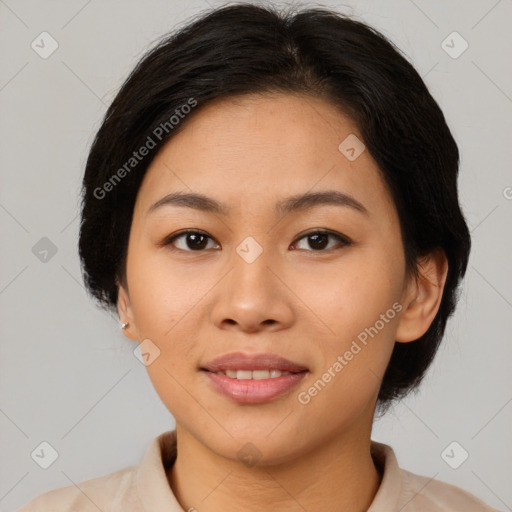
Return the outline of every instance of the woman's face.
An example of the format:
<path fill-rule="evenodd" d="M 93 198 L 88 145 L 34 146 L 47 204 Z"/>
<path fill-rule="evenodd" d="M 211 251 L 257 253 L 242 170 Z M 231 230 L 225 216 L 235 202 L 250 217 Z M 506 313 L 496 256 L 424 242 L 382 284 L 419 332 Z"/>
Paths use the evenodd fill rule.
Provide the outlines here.
<path fill-rule="evenodd" d="M 121 289 L 120 302 L 121 319 L 131 321 L 126 335 L 140 342 L 147 361 L 147 370 L 156 390 L 180 427 L 217 454 L 232 459 L 250 441 L 263 461 L 274 463 L 293 459 L 337 437 L 369 433 L 378 391 L 400 326 L 402 305 L 408 290 L 399 221 L 394 204 L 370 153 L 356 144 L 362 139 L 354 123 L 325 101 L 299 95 L 272 95 L 222 99 L 190 114 L 187 125 L 166 144 L 151 163 L 137 196 L 127 254 L 127 290 Z M 236 352 L 246 356 L 269 355 L 287 359 L 306 371 L 285 375 L 265 373 L 265 367 L 281 367 L 271 359 L 258 363 L 230 362 L 246 372 L 221 376 L 204 370 L 215 358 Z M 166 202 L 151 208 L 169 194 L 198 194 L 209 200 Z M 295 203 L 289 198 L 322 193 L 326 195 Z M 248 373 L 251 364 L 264 372 Z M 215 203 L 223 209 L 205 208 Z"/>

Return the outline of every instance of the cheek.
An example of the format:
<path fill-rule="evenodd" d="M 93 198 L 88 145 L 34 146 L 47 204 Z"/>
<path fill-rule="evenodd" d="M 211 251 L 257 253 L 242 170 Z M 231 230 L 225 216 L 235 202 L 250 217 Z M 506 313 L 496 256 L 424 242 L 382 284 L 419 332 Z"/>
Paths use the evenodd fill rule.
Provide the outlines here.
<path fill-rule="evenodd" d="M 182 329 L 186 322 L 182 324 L 180 320 L 190 312 L 205 294 L 208 289 L 208 283 L 203 279 L 194 276 L 190 269 L 171 264 L 169 259 L 162 250 L 157 253 L 141 253 L 133 257 L 127 270 L 130 289 L 130 293 L 135 320 L 140 334 L 146 337 L 154 337 L 163 341 L 167 338 L 172 336 L 175 330 Z M 180 325 L 175 328 L 175 324 Z"/>
<path fill-rule="evenodd" d="M 335 429 L 348 424 L 360 415 L 363 410 L 376 398 L 394 345 L 398 313 L 400 303 L 379 303 L 375 301 L 371 304 L 367 304 L 363 311 L 354 308 L 354 317 L 349 311 L 354 305 L 339 308 L 342 312 L 338 315 L 339 321 L 333 326 L 338 336 L 330 343 L 323 343 L 318 347 L 322 352 L 312 376 L 299 391 L 297 398 L 305 414 L 312 419 L 312 429 L 330 425 Z"/>
<path fill-rule="evenodd" d="M 150 339 L 151 350 L 157 355 L 151 363 L 145 367 L 155 390 L 163 402 L 174 414 L 176 408 L 187 407 L 187 401 L 180 384 L 185 382 L 185 374 L 194 371 L 197 361 L 194 354 L 194 326 L 188 320 L 194 309 L 194 305 L 198 302 L 200 291 L 192 285 L 183 272 L 170 272 L 166 266 L 148 258 L 132 259 L 132 267 L 128 269 L 131 300 L 135 322 L 140 340 Z"/>
<path fill-rule="evenodd" d="M 323 354 L 320 371 L 330 368 L 337 360 L 338 356 L 342 356 L 343 372 L 338 372 L 351 381 L 360 379 L 362 374 L 372 369 L 378 376 L 385 367 L 395 341 L 398 316 L 401 306 L 389 285 L 371 278 L 371 274 L 366 274 L 364 283 L 351 278 L 341 285 L 342 293 L 337 289 L 337 300 L 333 300 L 330 304 L 330 309 L 324 309 L 324 314 L 331 331 L 330 335 L 323 339 L 320 348 Z"/>
<path fill-rule="evenodd" d="M 133 310 L 138 331 L 141 339 L 150 339 L 158 348 L 159 354 L 150 365 L 145 367 L 155 390 L 162 401 L 176 418 L 180 417 L 179 411 L 190 409 L 190 396 L 184 391 L 191 373 L 195 372 L 197 357 L 195 348 L 197 323 L 190 321 L 205 292 L 195 286 L 193 281 L 182 272 L 170 271 L 166 265 L 159 265 L 146 259 L 145 264 L 132 274 L 131 289 Z"/>
<path fill-rule="evenodd" d="M 335 272 L 319 280 L 314 280 L 315 286 L 310 306 L 316 310 L 331 332 L 317 344 L 318 348 L 314 379 L 309 379 L 308 388 L 302 388 L 306 393 L 304 401 L 310 400 L 320 416 L 333 405 L 355 412 L 377 392 L 394 346 L 399 314 L 402 308 L 399 301 L 403 284 L 403 259 L 396 247 L 373 246 L 355 251 L 346 257 Z"/>
<path fill-rule="evenodd" d="M 300 279 L 308 298 L 307 303 L 311 308 L 325 323 L 330 329 L 330 338 L 347 340 L 353 338 L 366 328 L 372 326 L 401 297 L 403 285 L 404 266 L 402 254 L 394 248 L 370 246 L 362 248 L 355 248 L 338 262 L 339 264 L 327 266 L 315 272 L 314 280 L 306 272 Z M 392 320 L 396 313 L 393 309 L 390 314 Z"/>

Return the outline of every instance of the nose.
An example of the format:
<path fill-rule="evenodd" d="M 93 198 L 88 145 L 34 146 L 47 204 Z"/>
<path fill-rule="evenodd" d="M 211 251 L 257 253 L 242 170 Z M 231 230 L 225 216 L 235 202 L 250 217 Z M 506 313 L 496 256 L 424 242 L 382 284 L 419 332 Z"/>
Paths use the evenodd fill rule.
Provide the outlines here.
<path fill-rule="evenodd" d="M 276 331 L 289 327 L 294 320 L 294 311 L 292 302 L 293 294 L 289 289 L 290 283 L 286 283 L 287 278 L 277 256 L 273 252 L 262 247 L 255 252 L 258 247 L 250 239 L 246 246 L 242 243 L 233 254 L 229 262 L 230 270 L 220 282 L 213 296 L 215 302 L 212 308 L 211 315 L 212 322 L 220 329 L 240 330 L 248 333 L 257 332 L 261 330 Z"/>

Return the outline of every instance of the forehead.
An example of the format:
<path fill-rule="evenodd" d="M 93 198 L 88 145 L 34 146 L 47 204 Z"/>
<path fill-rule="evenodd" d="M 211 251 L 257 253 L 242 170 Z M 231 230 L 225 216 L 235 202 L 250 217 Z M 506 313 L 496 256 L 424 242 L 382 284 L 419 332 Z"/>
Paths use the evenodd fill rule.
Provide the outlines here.
<path fill-rule="evenodd" d="M 334 189 L 359 198 L 360 202 L 369 201 L 368 210 L 379 203 L 389 206 L 390 198 L 377 165 L 367 150 L 363 150 L 355 160 L 347 158 L 345 141 L 362 145 L 355 148 L 358 152 L 364 147 L 358 128 L 354 121 L 325 100 L 304 95 L 275 93 L 262 95 L 247 95 L 216 100 L 191 113 L 182 130 L 172 137 L 158 153 L 147 170 L 137 200 L 141 208 L 148 210 L 153 203 L 172 191 L 197 192 L 214 198 L 235 208 L 254 208 L 259 212 L 264 204 L 273 207 L 275 201 L 269 200 L 320 190 Z"/>

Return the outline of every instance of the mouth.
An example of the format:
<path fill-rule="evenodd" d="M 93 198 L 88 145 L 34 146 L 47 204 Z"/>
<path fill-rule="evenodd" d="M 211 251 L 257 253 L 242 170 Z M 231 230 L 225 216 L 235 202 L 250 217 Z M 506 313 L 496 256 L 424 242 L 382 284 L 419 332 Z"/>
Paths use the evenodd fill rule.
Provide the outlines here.
<path fill-rule="evenodd" d="M 283 371 L 276 369 L 268 369 L 246 370 L 239 370 L 227 370 L 223 371 L 211 372 L 220 375 L 225 375 L 230 378 L 240 380 L 255 380 L 272 379 L 287 375 L 291 375 L 293 373 L 300 373 L 296 372 Z"/>
<path fill-rule="evenodd" d="M 238 352 L 225 355 L 212 361 L 200 368 L 216 391 L 236 402 L 243 404 L 255 404 L 269 402 L 288 393 L 299 384 L 308 372 L 308 368 L 276 355 L 268 354 L 246 354 Z"/>

